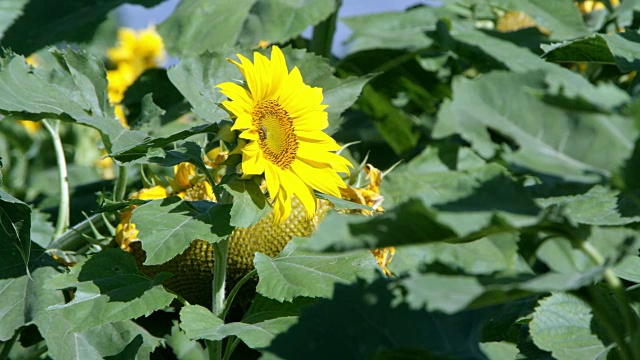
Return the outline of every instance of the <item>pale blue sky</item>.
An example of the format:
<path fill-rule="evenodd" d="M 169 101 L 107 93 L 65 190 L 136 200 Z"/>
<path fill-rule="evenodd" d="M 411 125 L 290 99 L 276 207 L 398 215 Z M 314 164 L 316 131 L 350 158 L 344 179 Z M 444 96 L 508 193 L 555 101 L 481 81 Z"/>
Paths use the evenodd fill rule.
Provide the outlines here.
<path fill-rule="evenodd" d="M 120 9 L 124 26 L 136 28 L 144 28 L 151 24 L 158 24 L 168 17 L 172 13 L 179 1 L 177 0 L 168 0 L 155 7 L 148 9 L 138 5 L 131 5 L 125 4 Z M 363 14 L 397 10 L 403 10 L 415 4 L 433 4 L 439 2 L 435 0 L 343 0 L 343 4 L 339 12 L 339 17 L 346 17 Z M 343 43 L 348 37 L 350 32 L 347 26 L 338 21 L 333 47 L 335 53 L 339 56 L 343 55 L 347 51 Z M 310 31 L 305 31 L 306 36 L 310 36 Z"/>

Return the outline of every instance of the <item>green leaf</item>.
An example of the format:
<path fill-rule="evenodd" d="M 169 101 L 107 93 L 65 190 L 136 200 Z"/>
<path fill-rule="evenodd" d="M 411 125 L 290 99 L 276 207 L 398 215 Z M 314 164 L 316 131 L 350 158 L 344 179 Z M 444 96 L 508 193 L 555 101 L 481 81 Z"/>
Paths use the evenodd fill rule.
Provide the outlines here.
<path fill-rule="evenodd" d="M 263 322 L 263 321 L 283 317 L 296 317 L 300 315 L 302 309 L 316 302 L 317 298 L 301 297 L 296 297 L 291 302 L 274 300 L 263 296 L 257 293 L 249 308 L 245 313 L 242 319 L 243 323 L 251 324 Z"/>
<path fill-rule="evenodd" d="M 124 321 L 109 323 L 81 332 L 72 331 L 72 326 L 60 313 L 53 311 L 45 311 L 36 321 L 38 328 L 47 343 L 49 356 L 56 359 L 74 359 L 101 360 L 108 356 L 114 356 L 120 353 L 140 334 L 143 338 L 143 343 L 138 352 L 138 357 L 146 357 L 164 341 L 162 339 L 154 337 L 143 328 L 132 321 Z"/>
<path fill-rule="evenodd" d="M 58 42 L 67 41 L 82 41 L 89 40 L 94 33 L 97 27 L 106 17 L 109 12 L 125 2 L 150 7 L 159 3 L 163 0 L 108 0 L 97 3 L 91 0 L 74 0 L 61 3 L 53 3 L 46 0 L 30 0 L 23 10 L 23 15 L 7 29 L 0 45 L 22 54 L 30 54 L 47 45 L 52 45 Z"/>
<path fill-rule="evenodd" d="M 420 276 L 412 276 L 406 279 L 401 282 L 409 291 L 406 299 L 411 308 L 420 308 L 424 304 L 428 311 L 440 311 L 446 314 L 453 314 L 465 308 L 477 297 L 482 294 L 485 290 L 476 278 L 472 277 L 443 275 L 437 274 L 424 274 Z"/>
<path fill-rule="evenodd" d="M 333 299 L 321 299 L 315 304 L 305 309 L 296 324 L 283 334 L 278 335 L 267 350 L 281 358 L 343 358 L 356 359 L 387 358 L 395 354 L 406 352 L 414 355 L 408 358 L 427 358 L 486 359 L 478 347 L 483 322 L 488 313 L 483 310 L 466 312 L 452 316 L 420 310 L 412 311 L 404 304 L 395 304 L 393 296 L 387 289 L 387 282 L 380 279 L 369 286 L 364 280 L 348 285 L 337 284 Z"/>
<path fill-rule="evenodd" d="M 29 263 L 29 259 L 31 248 L 31 208 L 26 204 L 1 190 L 0 191 L 0 240 L 1 238 L 0 246 L 8 250 L 10 257 L 17 249 L 17 253 L 22 258 L 23 264 L 28 273 L 27 263 Z"/>
<path fill-rule="evenodd" d="M 505 342 L 484 342 L 480 344 L 480 346 L 483 352 L 489 359 L 494 360 L 507 360 L 516 359 L 519 351 L 516 345 L 511 343 Z"/>
<path fill-rule="evenodd" d="M 604 355 L 607 351 L 601 341 L 591 331 L 592 314 L 589 306 L 574 296 L 563 293 L 557 293 L 541 301 L 533 315 L 533 319 L 530 324 L 530 332 L 534 342 L 540 348 L 551 352 L 556 359 L 563 360 L 596 358 Z"/>
<path fill-rule="evenodd" d="M 6 341 L 11 338 L 15 330 L 22 326 L 32 323 L 36 317 L 40 316 L 45 312 L 47 307 L 63 302 L 64 298 L 62 293 L 58 291 L 52 291 L 43 287 L 54 275 L 60 274 L 57 270 L 51 267 L 41 267 L 31 271 L 31 279 L 26 275 L 12 277 L 0 276 L 0 316 L 2 320 L 0 323 L 0 341 Z M 3 251 L 0 252 L 5 260 L 11 255 Z M 6 271 L 1 274 L 5 275 Z"/>
<path fill-rule="evenodd" d="M 183 58 L 179 64 L 169 69 L 167 73 L 170 80 L 191 105 L 193 112 L 209 123 L 217 123 L 229 117 L 226 111 L 217 105 L 226 98 L 215 86 L 223 82 L 239 79 L 241 75 L 236 67 L 225 59 L 235 57 L 236 51 L 229 49 L 224 51 L 207 52 L 191 57 Z M 207 38 L 217 39 L 217 36 L 211 36 L 207 33 Z M 234 3 L 232 7 L 241 6 L 241 4 Z M 192 10 L 201 12 L 197 7 Z M 181 4 L 185 7 L 186 2 Z"/>
<path fill-rule="evenodd" d="M 568 239 L 556 237 L 553 237 L 541 244 L 536 253 L 537 257 L 549 267 L 555 271 L 568 273 L 578 271 L 584 271 L 596 267 L 593 261 L 581 251 L 575 248 Z M 624 254 L 622 250 L 631 251 L 626 249 L 629 243 L 633 243 L 638 241 L 638 234 L 633 230 L 621 227 L 601 227 L 595 226 L 591 228 L 586 240 L 595 247 L 602 256 L 609 261 L 617 262 L 619 257 Z"/>
<path fill-rule="evenodd" d="M 0 39 L 2 39 L 4 33 L 12 24 L 12 23 L 22 15 L 24 7 L 30 0 L 7 0 L 9 1 L 4 1 L 0 10 Z"/>
<path fill-rule="evenodd" d="M 438 19 L 433 9 L 426 7 L 417 7 L 403 12 L 388 12 L 356 16 L 340 19 L 353 31 L 347 41 L 349 45 L 349 53 L 379 48 L 416 50 L 429 47 L 433 42 L 424 32 L 435 30 Z"/>
<path fill-rule="evenodd" d="M 585 193 L 573 196 L 552 197 L 552 198 L 541 199 L 537 202 L 546 208 L 552 205 L 563 206 L 565 215 L 577 223 L 606 226 L 623 225 L 635 222 L 640 221 L 640 208 L 632 200 L 628 199 L 618 191 L 608 189 L 600 185 L 596 185 Z"/>
<path fill-rule="evenodd" d="M 638 69 L 640 64 L 637 60 L 640 54 L 636 47 L 640 41 L 640 35 L 636 32 L 624 32 L 626 33 L 600 34 L 596 34 L 591 37 L 544 47 L 545 51 L 545 58 L 550 61 L 561 62 L 592 62 L 606 64 L 616 64 L 620 70 L 625 73 Z"/>
<path fill-rule="evenodd" d="M 183 201 L 178 197 L 173 196 L 162 200 L 156 200 L 140 206 L 133 211 L 131 220 L 139 231 L 138 236 L 146 253 L 145 265 L 157 265 L 168 261 L 185 250 L 193 240 L 200 239 L 214 243 L 223 239 L 231 233 L 234 228 L 229 225 L 231 205 L 221 205 L 208 201 Z"/>
<path fill-rule="evenodd" d="M 52 278 L 47 284 L 47 288 L 52 289 L 77 288 L 72 302 L 49 307 L 49 310 L 60 314 L 73 331 L 83 331 L 105 324 L 149 315 L 154 311 L 168 306 L 176 296 L 165 291 L 160 284 L 171 275 L 165 273 L 159 274 L 153 279 L 146 276 L 138 269 L 134 256 L 119 249 L 106 249 L 92 256 L 87 260 L 72 267 L 71 272 Z"/>
<path fill-rule="evenodd" d="M 226 324 L 221 320 L 213 315 L 209 309 L 196 305 L 189 305 L 182 308 L 180 312 L 181 326 L 189 338 L 194 339 L 221 340 L 230 336 L 238 336 L 249 348 L 263 348 L 268 346 L 276 335 L 287 330 L 292 325 L 296 322 L 297 317 L 293 316 L 281 317 L 265 320 L 261 322 L 251 324 L 238 322 L 228 323 Z"/>
<path fill-rule="evenodd" d="M 504 158 L 515 166 L 573 181 L 594 182 L 609 176 L 620 167 L 633 150 L 633 145 L 638 132 L 627 119 L 613 115 L 571 113 L 548 105 L 532 96 L 533 92 L 545 92 L 544 77 L 541 73 L 517 74 L 502 72 L 495 72 L 473 81 L 458 78 L 453 84 L 454 99 L 451 108 L 456 123 L 455 128 L 483 157 L 493 157 L 500 147 L 490 138 L 489 129 L 515 142 L 516 150 L 504 147 Z M 505 90 L 510 93 L 509 103 L 504 101 Z M 603 150 L 598 152 L 588 151 L 595 147 Z"/>
<path fill-rule="evenodd" d="M 310 240 L 305 238 L 294 238 L 286 246 L 279 256 L 272 258 L 259 252 L 255 254 L 254 264 L 259 276 L 257 290 L 261 295 L 280 301 L 290 301 L 299 296 L 316 297 L 331 297 L 335 283 L 348 283 L 353 281 L 358 277 L 370 278 L 377 268 L 377 264 L 371 253 L 363 251 L 339 254 L 330 254 L 316 253 L 304 250 L 304 246 L 309 246 Z"/>
<path fill-rule="evenodd" d="M 434 211 L 425 208 L 421 201 L 411 200 L 381 214 L 376 214 L 371 217 L 364 217 L 360 215 L 347 215 L 331 212 L 319 226 L 318 230 L 312 235 L 309 247 L 315 250 L 326 250 L 341 251 L 362 248 L 374 249 L 389 246 L 396 246 L 453 239 L 457 236 L 452 229 L 438 222 Z"/>
<path fill-rule="evenodd" d="M 379 133 L 394 151 L 398 155 L 411 152 L 417 144 L 419 135 L 413 123 L 409 118 L 409 115 L 405 113 L 394 104 L 389 97 L 373 88 L 373 86 L 366 86 L 363 90 L 362 98 L 360 99 L 359 104 L 363 111 L 369 115 Z"/>
<path fill-rule="evenodd" d="M 584 77 L 563 67 L 545 61 L 535 54 L 510 42 L 496 38 L 463 24 L 455 23 L 449 37 L 443 35 L 442 45 L 462 56 L 467 56 L 472 63 L 479 62 L 478 58 L 486 58 L 493 59 L 496 63 L 493 67 L 501 69 L 508 69 L 516 73 L 523 74 L 533 77 L 532 72 L 541 71 L 545 74 L 543 78 L 549 89 L 551 95 L 562 96 L 565 100 L 578 101 L 584 101 L 589 104 L 590 108 L 602 109 L 604 111 L 611 111 L 628 101 L 628 94 L 612 84 L 600 84 L 596 86 L 592 84 Z M 527 106 L 527 111 L 531 105 L 525 103 L 519 106 Z M 505 84 L 501 84 L 501 90 L 505 91 Z M 529 96 L 526 100 L 533 100 Z M 472 110 L 478 105 L 473 105 Z"/>
<path fill-rule="evenodd" d="M 625 280 L 630 281 L 637 283 L 640 283 L 640 257 L 636 256 L 626 256 L 614 267 L 614 271 L 615 275 Z"/>
<path fill-rule="evenodd" d="M 199 145 L 193 142 L 184 142 L 181 146 L 175 149 L 164 152 L 162 149 L 151 149 L 148 154 L 149 158 L 149 162 L 158 164 L 165 167 L 170 167 L 183 162 L 189 162 L 196 166 L 206 177 L 210 184 L 215 184 L 215 182 L 203 159 L 203 150 Z"/>
<path fill-rule="evenodd" d="M 438 242 L 426 244 L 398 247 L 393 260 L 388 267 L 391 272 L 398 275 L 412 271 L 427 264 L 441 263 L 461 270 L 468 274 L 481 275 L 487 275 L 497 272 L 516 272 L 520 267 L 518 248 L 519 234 L 515 232 L 505 232 L 484 237 L 473 242 L 453 244 Z"/>
<path fill-rule="evenodd" d="M 162 36 L 168 51 L 173 55 L 193 55 L 239 44 L 246 48 L 255 48 L 261 39 L 275 43 L 282 43 L 297 36 L 309 26 L 317 24 L 336 10 L 335 0 L 295 0 L 291 1 L 247 0 L 236 1 L 232 3 L 222 0 L 209 1 L 201 0 L 188 0 L 180 3 L 172 15 L 158 27 L 158 31 Z"/>
<path fill-rule="evenodd" d="M 207 124 L 195 126 L 189 129 L 177 132 L 168 136 L 158 137 L 153 138 L 149 137 L 145 139 L 138 144 L 111 154 L 110 156 L 119 161 L 125 163 L 134 161 L 143 162 L 149 162 L 148 156 L 157 156 L 157 153 L 162 153 L 161 148 L 178 141 L 183 140 L 195 135 L 217 131 L 217 126 Z"/>
<path fill-rule="evenodd" d="M 105 360 L 125 360 L 136 359 L 138 352 L 144 341 L 142 335 L 138 333 L 131 341 L 120 353 L 113 355 L 105 357 Z"/>
<path fill-rule="evenodd" d="M 54 226 L 49 221 L 49 214 L 40 211 L 34 208 L 31 214 L 31 241 L 32 241 L 42 247 L 45 248 L 50 244 L 54 237 Z"/>
<path fill-rule="evenodd" d="M 230 225 L 236 227 L 247 228 L 255 224 L 267 214 L 271 209 L 264 194 L 258 185 L 252 179 L 246 180 L 235 179 L 231 182 L 222 186 L 235 198 L 230 213 L 231 216 Z"/>
<path fill-rule="evenodd" d="M 10 56 L 0 60 L 0 113 L 20 119 L 39 120 L 43 118 L 52 118 L 68 121 L 74 121 L 94 128 L 100 131 L 108 148 L 114 152 L 137 145 L 146 137 L 140 131 L 126 130 L 118 120 L 113 116 L 113 112 L 108 103 L 106 91 L 107 84 L 105 69 L 101 62 L 93 56 L 71 50 L 54 52 L 62 66 L 49 71 L 45 69 L 33 71 L 21 56 Z M 52 76 L 53 80 L 47 78 Z"/>
<path fill-rule="evenodd" d="M 545 0 L 510 0 L 510 10 L 521 11 L 533 18 L 541 26 L 551 31 L 549 38 L 553 41 L 571 39 L 586 36 L 589 32 L 579 10 L 572 1 L 568 0 L 549 1 Z"/>

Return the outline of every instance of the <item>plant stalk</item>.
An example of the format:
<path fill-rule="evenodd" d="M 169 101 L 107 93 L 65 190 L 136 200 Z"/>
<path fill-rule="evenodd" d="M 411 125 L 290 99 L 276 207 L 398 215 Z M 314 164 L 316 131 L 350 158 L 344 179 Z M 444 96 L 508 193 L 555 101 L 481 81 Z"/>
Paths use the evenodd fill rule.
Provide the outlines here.
<path fill-rule="evenodd" d="M 630 304 L 621 280 L 616 276 L 612 268 L 605 264 L 605 260 L 598 250 L 589 242 L 585 240 L 580 243 L 580 250 L 584 253 L 598 266 L 604 266 L 604 276 L 605 280 L 608 284 L 617 300 L 620 308 L 625 325 L 627 336 L 630 337 L 637 329 L 637 314 L 631 310 Z M 629 346 L 627 339 L 621 339 L 622 343 L 618 342 L 621 352 L 630 354 L 630 358 L 635 359 L 640 358 L 640 349 L 634 346 Z"/>
<path fill-rule="evenodd" d="M 257 270 L 255 269 L 243 276 L 238 282 L 230 292 L 225 302 L 224 308 L 220 318 L 225 319 L 229 311 L 232 303 L 236 295 L 244 284 L 252 278 L 257 274 Z"/>
<path fill-rule="evenodd" d="M 311 40 L 309 46 L 309 50 L 317 55 L 327 58 L 331 58 L 331 52 L 333 40 L 336 28 L 337 14 L 342 4 L 342 0 L 336 0 L 336 9 L 329 17 L 315 26 L 314 26 Z"/>
<path fill-rule="evenodd" d="M 127 180 L 128 176 L 128 170 L 126 166 L 122 165 L 123 166 L 118 166 L 118 172 L 114 187 L 113 200 L 117 202 L 123 201 L 126 193 Z"/>
<path fill-rule="evenodd" d="M 41 121 L 51 135 L 54 147 L 59 174 L 60 200 L 58 216 L 54 233 L 54 239 L 61 235 L 69 226 L 70 222 L 70 198 L 67 167 L 63 147 L 59 133 L 60 120 L 53 120 L 53 125 L 46 119 Z"/>
<path fill-rule="evenodd" d="M 213 244 L 214 252 L 214 270 L 212 286 L 212 291 L 213 295 L 212 302 L 212 313 L 224 321 L 225 297 L 226 273 L 229 242 L 228 238 L 225 239 Z M 207 346 L 209 353 L 209 358 L 212 360 L 218 360 L 222 359 L 222 343 L 221 339 L 216 341 L 207 341 Z"/>

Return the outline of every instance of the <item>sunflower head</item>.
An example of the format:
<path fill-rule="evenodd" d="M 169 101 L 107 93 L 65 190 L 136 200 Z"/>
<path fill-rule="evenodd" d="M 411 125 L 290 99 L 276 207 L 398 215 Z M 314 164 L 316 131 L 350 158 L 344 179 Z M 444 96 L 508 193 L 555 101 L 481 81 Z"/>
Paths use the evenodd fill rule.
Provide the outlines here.
<path fill-rule="evenodd" d="M 255 51 L 253 62 L 238 53 L 240 61 L 228 60 L 236 65 L 245 78 L 245 84 L 226 82 L 216 85 L 228 99 L 222 103 L 235 120 L 232 130 L 241 131 L 239 137 L 247 141 L 242 148 L 242 172 L 246 175 L 264 175 L 269 196 L 273 204 L 275 223 L 281 223 L 291 214 L 291 197 L 296 196 L 304 206 L 307 218 L 313 218 L 317 205 L 314 189 L 340 198 L 340 188 L 347 187 L 338 172 L 349 173 L 350 161 L 332 152 L 340 149 L 339 145 L 323 131 L 328 125 L 327 105 L 322 104 L 323 98 L 322 89 L 305 84 L 297 66 L 289 72 L 283 53 L 277 46 L 273 46 L 270 59 Z"/>

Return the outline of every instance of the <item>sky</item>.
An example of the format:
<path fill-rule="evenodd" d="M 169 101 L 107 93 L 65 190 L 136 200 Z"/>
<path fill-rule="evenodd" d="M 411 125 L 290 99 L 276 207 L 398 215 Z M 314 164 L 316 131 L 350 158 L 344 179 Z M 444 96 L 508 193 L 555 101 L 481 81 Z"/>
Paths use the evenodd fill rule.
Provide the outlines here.
<path fill-rule="evenodd" d="M 139 5 L 133 5 L 125 4 L 120 9 L 123 25 L 127 27 L 137 28 L 145 28 L 151 24 L 159 24 L 171 14 L 179 2 L 178 0 L 168 0 L 155 7 L 147 9 Z M 346 17 L 365 14 L 388 11 L 400 11 L 417 4 L 436 4 L 438 0 L 424 0 L 420 1 L 414 0 L 343 0 L 343 4 L 339 11 L 339 17 Z M 347 49 L 343 42 L 348 38 L 350 31 L 348 27 L 339 21 L 338 22 L 334 38 L 333 47 L 334 53 L 339 56 L 344 55 Z M 303 33 L 303 36 L 310 36 L 311 30 L 309 29 Z"/>

